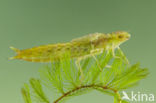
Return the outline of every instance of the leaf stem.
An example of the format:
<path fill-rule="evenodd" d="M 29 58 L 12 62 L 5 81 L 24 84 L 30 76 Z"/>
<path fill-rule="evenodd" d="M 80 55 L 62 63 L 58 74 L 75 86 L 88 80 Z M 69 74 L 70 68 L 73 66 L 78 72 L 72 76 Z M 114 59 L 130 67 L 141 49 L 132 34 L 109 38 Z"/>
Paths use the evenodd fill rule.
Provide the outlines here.
<path fill-rule="evenodd" d="M 112 91 L 117 95 L 119 103 L 120 103 L 121 99 L 120 100 L 120 95 L 117 90 L 114 89 L 107 86 L 105 86 L 90 84 L 92 85 L 86 85 L 77 87 L 65 93 L 60 97 L 56 100 L 55 99 L 54 103 L 58 103 L 60 101 L 64 98 L 68 96 L 74 92 L 80 90 L 80 89 L 91 88 L 95 89 L 96 88 L 100 88 L 106 90 L 111 90 Z"/>

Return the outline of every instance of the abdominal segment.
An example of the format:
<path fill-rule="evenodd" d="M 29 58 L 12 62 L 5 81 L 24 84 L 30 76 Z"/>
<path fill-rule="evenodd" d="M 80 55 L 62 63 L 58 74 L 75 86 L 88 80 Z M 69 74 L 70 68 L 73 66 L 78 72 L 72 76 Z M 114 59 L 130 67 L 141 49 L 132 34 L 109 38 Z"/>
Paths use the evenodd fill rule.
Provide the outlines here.
<path fill-rule="evenodd" d="M 61 47 L 62 49 L 64 45 L 59 44 L 57 45 L 48 45 L 36 47 L 28 49 L 23 50 L 19 50 L 21 51 L 16 54 L 18 55 L 13 58 L 15 59 L 20 59 L 32 62 L 48 62 L 53 61 L 59 58 L 60 53 L 61 51 Z"/>
<path fill-rule="evenodd" d="M 71 44 L 63 43 L 65 44 L 58 44 L 52 45 L 54 44 L 49 45 L 41 46 L 28 49 L 20 50 L 18 51 L 16 56 L 12 58 L 15 59 L 19 59 L 32 62 L 48 62 L 55 61 L 59 60 L 63 58 L 66 52 L 70 52 L 71 59 L 72 58 L 77 58 L 81 56 L 83 56 L 89 54 L 90 50 L 91 49 L 87 46 L 80 44 L 79 45 Z"/>

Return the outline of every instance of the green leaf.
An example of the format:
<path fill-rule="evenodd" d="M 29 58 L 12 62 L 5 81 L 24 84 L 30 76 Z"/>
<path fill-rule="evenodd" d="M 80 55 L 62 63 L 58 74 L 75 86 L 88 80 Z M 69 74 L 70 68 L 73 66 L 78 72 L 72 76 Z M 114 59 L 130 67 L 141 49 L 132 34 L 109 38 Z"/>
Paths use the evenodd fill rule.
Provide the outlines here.
<path fill-rule="evenodd" d="M 25 84 L 23 88 L 21 90 L 23 97 L 23 98 L 25 102 L 26 103 L 32 103 L 31 99 L 29 86 L 26 84 Z"/>
<path fill-rule="evenodd" d="M 32 78 L 31 80 L 30 78 L 30 82 L 32 89 L 33 87 L 34 92 L 36 95 L 36 97 L 40 102 L 49 103 L 49 101 L 45 95 L 42 89 L 42 87 L 40 83 L 40 80 L 39 80 Z"/>
<path fill-rule="evenodd" d="M 70 97 L 81 95 L 89 92 L 93 90 L 93 89 L 114 97 L 114 103 L 128 103 L 127 101 L 121 100 L 120 101 L 120 96 L 119 92 L 124 89 L 127 89 L 133 86 L 136 86 L 140 80 L 144 79 L 149 73 L 148 74 L 148 69 L 144 68 L 141 68 L 139 64 L 132 65 L 126 64 L 126 56 L 120 51 L 117 52 L 116 56 L 120 57 L 115 59 L 112 55 L 112 51 L 104 51 L 103 53 L 97 56 L 96 57 L 97 61 L 96 59 L 92 57 L 87 58 L 81 61 L 80 64 L 84 74 L 84 79 L 82 80 L 80 72 L 76 64 L 75 63 L 76 59 L 71 59 L 70 54 L 71 53 L 66 52 L 62 59 L 54 62 L 51 62 L 51 66 L 47 65 L 40 71 L 40 75 L 41 79 L 30 79 L 30 83 L 32 90 L 32 94 L 35 94 L 36 99 L 37 103 L 41 102 L 42 103 L 48 103 L 52 102 L 47 99 L 53 97 L 47 97 L 45 91 L 43 91 L 43 87 L 47 87 L 47 88 L 52 90 L 58 98 L 57 97 L 55 102 L 53 103 L 58 103 L 57 101 L 62 102 L 62 100 L 66 99 Z M 30 91 L 28 85 L 24 85 L 26 86 L 22 89 L 22 93 L 25 103 L 31 103 L 33 102 L 31 98 Z M 107 66 L 109 65 L 110 67 Z"/>

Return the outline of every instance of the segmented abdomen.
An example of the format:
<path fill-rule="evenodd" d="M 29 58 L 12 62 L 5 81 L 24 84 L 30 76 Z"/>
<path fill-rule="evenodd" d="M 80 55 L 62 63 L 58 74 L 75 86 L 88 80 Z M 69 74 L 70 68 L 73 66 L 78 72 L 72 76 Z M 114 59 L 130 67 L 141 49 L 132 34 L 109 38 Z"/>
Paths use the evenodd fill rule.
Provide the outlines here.
<path fill-rule="evenodd" d="M 47 62 L 54 61 L 58 60 L 62 58 L 66 52 L 70 52 L 71 58 L 75 58 L 89 54 L 91 49 L 91 46 L 86 43 L 78 43 L 72 42 L 74 43 L 68 43 L 54 44 L 42 46 L 32 48 L 23 50 L 20 50 L 17 55 L 17 56 L 14 57 L 14 59 L 20 59 L 33 62 Z"/>

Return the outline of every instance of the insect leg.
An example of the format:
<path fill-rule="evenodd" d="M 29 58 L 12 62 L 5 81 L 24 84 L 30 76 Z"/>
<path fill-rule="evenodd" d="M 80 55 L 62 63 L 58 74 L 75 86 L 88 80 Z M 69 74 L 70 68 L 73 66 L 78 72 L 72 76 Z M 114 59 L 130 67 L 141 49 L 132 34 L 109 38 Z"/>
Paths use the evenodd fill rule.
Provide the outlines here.
<path fill-rule="evenodd" d="M 105 67 L 107 68 L 111 68 L 112 66 L 107 63 Z M 106 56 L 109 55 L 110 55 L 110 51 L 108 49 L 106 52 Z"/>
<path fill-rule="evenodd" d="M 97 59 L 93 53 L 92 55 L 96 62 L 100 70 L 101 72 L 102 70 L 102 69 Z"/>
<path fill-rule="evenodd" d="M 126 62 L 128 64 L 130 64 L 129 61 L 124 54 L 120 48 L 119 46 L 118 48 L 117 48 L 123 58 Z"/>
<path fill-rule="evenodd" d="M 128 60 L 120 48 L 121 47 L 117 47 L 117 48 L 120 53 L 120 55 L 123 57 L 117 56 L 115 54 L 115 48 L 113 46 L 112 48 L 111 51 L 112 49 L 112 54 L 114 58 L 121 59 L 128 64 L 129 64 L 129 61 Z"/>
<path fill-rule="evenodd" d="M 92 56 L 95 60 L 100 70 L 101 72 L 102 70 L 102 69 L 96 57 L 95 58 L 95 54 L 99 54 L 103 52 L 103 49 L 100 49 L 96 50 L 91 50 L 91 52 L 90 52 Z"/>
<path fill-rule="evenodd" d="M 113 47 L 111 48 L 112 56 L 115 58 L 121 59 L 121 57 L 115 55 L 115 48 Z"/>
<path fill-rule="evenodd" d="M 84 80 L 84 74 L 80 64 L 81 58 L 78 58 L 75 63 L 81 74 L 81 81 Z"/>

